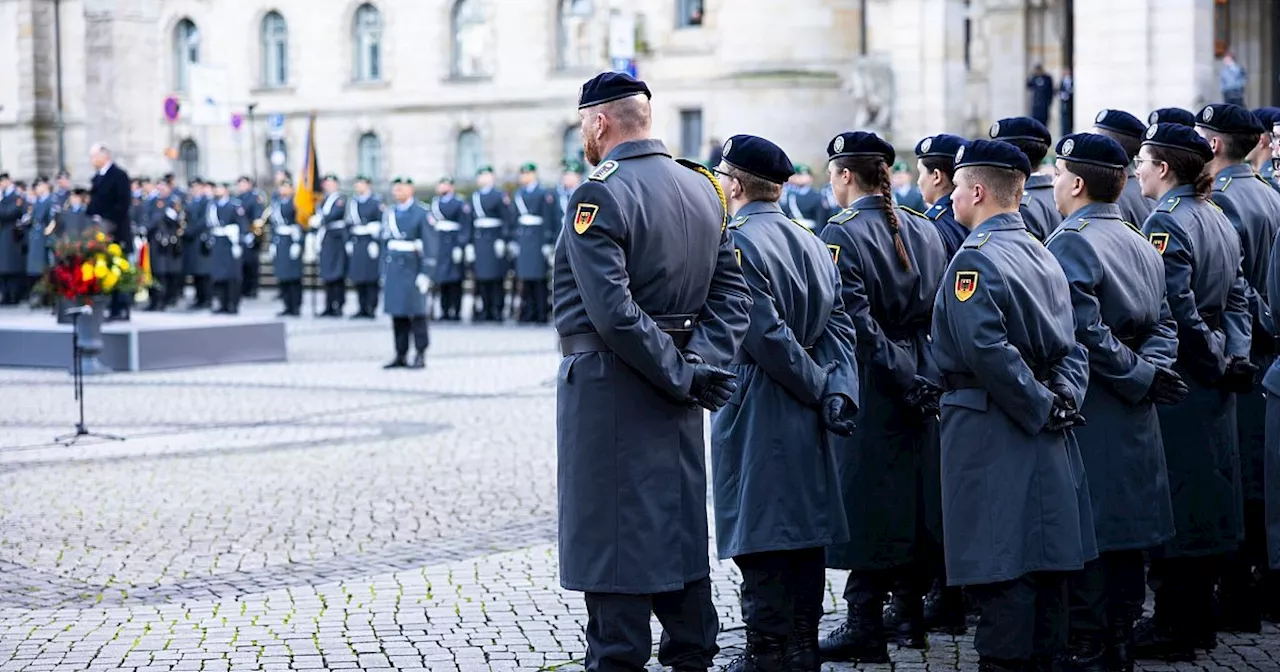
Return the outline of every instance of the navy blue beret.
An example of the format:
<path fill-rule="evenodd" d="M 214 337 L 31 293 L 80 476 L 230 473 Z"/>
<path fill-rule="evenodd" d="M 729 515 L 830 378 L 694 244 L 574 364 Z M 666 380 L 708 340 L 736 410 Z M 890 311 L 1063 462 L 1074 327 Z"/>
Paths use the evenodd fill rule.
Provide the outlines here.
<path fill-rule="evenodd" d="M 976 139 L 958 149 L 955 158 L 955 166 L 956 170 L 966 167 L 986 166 L 1020 171 L 1028 177 L 1031 173 L 1031 167 L 1029 159 L 1024 152 L 1017 147 L 1004 141 L 999 141 Z"/>
<path fill-rule="evenodd" d="M 1146 129 L 1146 125 L 1133 115 L 1127 112 L 1116 110 L 1105 109 L 1100 111 L 1095 120 L 1095 127 L 1130 136 L 1136 139 L 1141 139 Z"/>
<path fill-rule="evenodd" d="M 404 184 L 410 186 L 414 184 L 412 179 L 408 177 L 404 176 L 397 176 L 392 180 L 391 184 Z"/>
<path fill-rule="evenodd" d="M 1210 104 L 1203 108 L 1197 117 L 1196 125 L 1216 132 L 1228 134 L 1259 134 L 1267 130 L 1251 111 L 1243 107 L 1232 104 Z"/>
<path fill-rule="evenodd" d="M 1153 125 L 1160 123 L 1173 123 L 1191 127 L 1195 126 L 1195 115 L 1189 111 L 1181 108 L 1171 107 L 1156 109 L 1148 116 L 1148 124 Z"/>
<path fill-rule="evenodd" d="M 786 183 L 795 173 L 795 167 L 782 149 L 768 140 L 753 135 L 734 135 L 725 142 L 722 153 L 722 161 L 726 164 L 776 184 Z"/>
<path fill-rule="evenodd" d="M 603 72 L 589 80 L 581 87 L 580 91 L 578 108 L 582 109 L 625 98 L 640 94 L 644 94 L 647 98 L 651 98 L 651 92 L 644 82 L 636 79 L 626 73 L 618 72 Z"/>
<path fill-rule="evenodd" d="M 957 151 L 968 141 L 964 137 L 948 134 L 939 134 L 922 139 L 917 145 L 914 151 L 918 158 L 935 157 L 953 160 Z"/>
<path fill-rule="evenodd" d="M 335 173 L 328 173 L 323 176 L 322 181 L 329 181 L 331 180 L 336 182 L 340 181 L 338 177 Z"/>
<path fill-rule="evenodd" d="M 1158 123 L 1148 128 L 1143 144 L 1169 148 L 1186 151 L 1198 154 L 1206 163 L 1213 158 L 1213 152 L 1207 140 L 1197 134 L 1193 128 L 1179 123 Z"/>
<path fill-rule="evenodd" d="M 991 138 L 1004 141 L 1014 140 L 1035 141 L 1042 142 L 1047 145 L 1052 145 L 1052 135 L 1045 125 L 1038 121 L 1029 117 L 1014 117 L 999 120 L 990 127 L 989 134 Z"/>
<path fill-rule="evenodd" d="M 1275 124 L 1280 123 L 1280 107 L 1263 107 L 1253 110 L 1254 116 L 1270 131 Z"/>
<path fill-rule="evenodd" d="M 477 176 L 488 173 L 492 173 L 495 171 L 491 165 L 481 165 L 476 171 Z"/>
<path fill-rule="evenodd" d="M 1101 135 L 1089 133 L 1078 133 L 1065 136 L 1059 142 L 1056 149 L 1058 158 L 1068 162 L 1075 162 L 1109 168 L 1123 169 L 1131 161 L 1123 147 L 1114 139 Z"/>
<path fill-rule="evenodd" d="M 827 152 L 829 160 L 844 157 L 879 157 L 884 159 L 886 163 L 892 164 L 896 157 L 896 153 L 892 145 L 880 138 L 875 133 L 860 131 L 840 133 L 828 143 Z"/>
<path fill-rule="evenodd" d="M 586 169 L 582 162 L 576 159 L 569 159 L 562 162 L 562 168 L 564 172 L 581 174 Z"/>

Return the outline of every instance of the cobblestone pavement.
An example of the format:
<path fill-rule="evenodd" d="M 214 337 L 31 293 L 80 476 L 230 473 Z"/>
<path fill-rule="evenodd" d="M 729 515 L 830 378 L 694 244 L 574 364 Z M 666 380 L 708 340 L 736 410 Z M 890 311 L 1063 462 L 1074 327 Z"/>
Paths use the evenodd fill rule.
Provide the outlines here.
<path fill-rule="evenodd" d="M 445 670 L 580 669 L 585 615 L 580 596 L 558 588 L 555 545 L 554 375 L 558 357 L 548 328 L 434 325 L 428 371 L 381 371 L 390 353 L 390 325 L 385 316 L 376 323 L 303 319 L 290 325 L 289 363 L 113 375 L 88 381 L 89 428 L 128 436 L 127 442 L 53 446 L 49 441 L 75 424 L 69 378 L 63 371 L 0 370 L 0 670 L 170 670 L 441 669 Z M 1261 637 L 1225 636 L 1213 655 L 1192 663 L 1141 669 L 1280 669 L 1280 633 L 1271 625 Z M 932 638 L 928 651 L 895 651 L 889 670 L 975 669 L 970 639 Z M 742 637 L 733 564 L 713 562 L 714 591 L 722 622 L 725 659 L 740 652 Z M 842 573 L 830 573 L 829 625 L 837 622 Z M 247 312 L 270 315 L 275 306 L 260 300 L 246 305 Z"/>

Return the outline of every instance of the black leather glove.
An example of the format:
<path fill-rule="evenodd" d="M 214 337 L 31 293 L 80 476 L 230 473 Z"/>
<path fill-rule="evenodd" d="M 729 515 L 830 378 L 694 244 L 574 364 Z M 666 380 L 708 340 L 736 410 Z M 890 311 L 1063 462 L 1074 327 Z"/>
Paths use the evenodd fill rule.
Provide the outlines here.
<path fill-rule="evenodd" d="M 914 379 L 911 387 L 906 393 L 904 400 L 907 406 L 918 412 L 922 417 L 931 417 L 939 414 L 939 400 L 942 393 L 941 387 L 927 378 L 917 375 Z"/>
<path fill-rule="evenodd" d="M 834 434 L 845 437 L 851 436 L 857 427 L 851 409 L 851 402 L 844 394 L 827 394 L 823 400 L 821 418 L 823 428 Z"/>
<path fill-rule="evenodd" d="M 737 390 L 736 376 L 730 372 L 704 363 L 703 359 L 695 353 L 686 351 L 681 354 L 685 361 L 693 365 L 693 377 L 687 401 L 691 407 L 700 407 L 713 412 L 723 407 Z"/>
<path fill-rule="evenodd" d="M 1048 387 L 1055 396 L 1049 419 L 1044 429 L 1051 432 L 1062 431 L 1074 426 L 1082 426 L 1086 424 L 1085 419 L 1080 415 L 1070 390 L 1064 384 L 1058 383 Z"/>
<path fill-rule="evenodd" d="M 1164 368 L 1157 368 L 1152 383 L 1148 392 L 1148 397 L 1152 403 L 1163 405 L 1175 405 L 1184 401 L 1189 393 L 1189 387 L 1179 374 Z"/>
<path fill-rule="evenodd" d="M 1250 362 L 1247 357 L 1235 356 L 1228 361 L 1226 370 L 1218 383 L 1218 388 L 1228 392 L 1240 394 L 1248 394 L 1252 392 L 1254 385 L 1254 377 L 1258 368 Z"/>

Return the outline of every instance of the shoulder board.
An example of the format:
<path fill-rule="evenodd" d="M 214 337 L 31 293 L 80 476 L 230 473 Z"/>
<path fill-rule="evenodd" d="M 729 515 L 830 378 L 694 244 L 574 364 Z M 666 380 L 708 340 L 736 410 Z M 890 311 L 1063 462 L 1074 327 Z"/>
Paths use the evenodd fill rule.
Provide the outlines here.
<path fill-rule="evenodd" d="M 1155 209 L 1155 211 L 1162 212 L 1171 212 L 1179 205 L 1181 198 L 1177 197 L 1171 201 L 1165 202 L 1158 205 Z"/>
<path fill-rule="evenodd" d="M 1078 231 L 1076 232 L 1083 230 L 1090 222 L 1086 219 L 1078 219 L 1069 223 L 1065 222 L 1059 226 L 1059 230 Z"/>
<path fill-rule="evenodd" d="M 845 209 L 828 219 L 828 223 L 842 224 L 847 222 L 856 217 L 859 212 L 860 211 L 849 208 Z"/>
<path fill-rule="evenodd" d="M 807 226 L 800 221 L 793 218 L 788 219 L 797 226 L 804 231 L 816 236 L 818 233 Z"/>
<path fill-rule="evenodd" d="M 945 212 L 946 208 L 936 205 L 935 205 L 929 209 L 925 215 L 928 219 L 932 220 L 936 220 Z"/>
<path fill-rule="evenodd" d="M 1230 177 L 1222 177 L 1217 180 L 1214 185 L 1214 191 L 1226 192 L 1234 178 Z"/>
<path fill-rule="evenodd" d="M 903 205 L 898 206 L 899 209 L 920 217 L 924 218 L 926 215 L 907 206 Z"/>
<path fill-rule="evenodd" d="M 619 168 L 618 161 L 610 160 L 604 162 L 593 171 L 589 177 L 590 180 L 603 182 Z"/>
<path fill-rule="evenodd" d="M 1260 181 L 1267 186 L 1271 186 L 1271 184 L 1266 178 L 1259 174 L 1255 172 L 1252 177 Z"/>
<path fill-rule="evenodd" d="M 1206 202 L 1220 212 L 1224 212 L 1222 207 L 1217 203 L 1210 199 L 1206 199 Z"/>
<path fill-rule="evenodd" d="M 978 249 L 989 241 L 992 237 L 989 232 L 981 232 L 969 237 L 962 247 L 965 249 Z"/>
<path fill-rule="evenodd" d="M 740 228 L 749 219 L 749 215 L 741 215 L 733 218 L 729 223 L 729 228 Z"/>
<path fill-rule="evenodd" d="M 1143 235 L 1141 228 L 1126 220 L 1122 220 L 1127 227 L 1140 235 Z"/>
<path fill-rule="evenodd" d="M 722 223 L 722 234 L 727 227 L 729 219 L 727 201 L 726 197 L 716 177 L 709 169 L 702 165 L 686 159 L 676 159 L 677 163 L 702 175 L 710 181 L 718 197 L 724 213 Z"/>
<path fill-rule="evenodd" d="M 1030 193 L 1024 189 L 1024 192 L 1020 202 L 1021 205 L 1028 205 L 1031 201 L 1032 197 Z"/>

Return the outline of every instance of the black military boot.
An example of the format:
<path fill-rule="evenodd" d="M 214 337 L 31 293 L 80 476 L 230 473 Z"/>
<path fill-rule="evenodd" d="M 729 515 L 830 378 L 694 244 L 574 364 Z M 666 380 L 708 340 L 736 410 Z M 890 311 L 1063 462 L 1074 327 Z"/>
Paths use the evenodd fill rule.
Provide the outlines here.
<path fill-rule="evenodd" d="M 818 649 L 819 629 L 818 616 L 810 614 L 798 615 L 795 619 L 792 635 L 787 643 L 785 658 L 785 669 L 791 672 L 819 672 L 821 668 L 821 662 Z"/>
<path fill-rule="evenodd" d="M 942 581 L 937 581 L 924 600 L 923 617 L 924 626 L 926 630 L 957 636 L 965 634 L 967 630 L 964 595 L 959 587 L 946 587 Z"/>
<path fill-rule="evenodd" d="M 1106 663 L 1106 647 L 1103 636 L 1099 635 L 1076 635 L 1071 638 L 1068 649 L 1061 662 L 1061 668 L 1063 672 L 1108 672 L 1108 667 Z"/>
<path fill-rule="evenodd" d="M 1134 672 L 1133 644 L 1134 634 L 1132 618 L 1121 618 L 1111 622 L 1106 651 L 1106 668 L 1112 672 Z"/>
<path fill-rule="evenodd" d="M 819 653 L 821 662 L 888 663 L 889 659 L 885 634 L 878 604 L 875 604 L 874 617 L 869 618 L 866 610 L 860 615 L 851 611 L 847 620 L 819 642 Z"/>
<path fill-rule="evenodd" d="M 884 625 L 887 634 L 898 646 L 915 649 L 924 649 L 926 645 L 922 599 L 917 595 L 907 595 L 896 592 L 885 612 Z"/>
<path fill-rule="evenodd" d="M 981 657 L 979 661 L 979 672 L 1030 672 L 1030 665 L 1021 661 L 1002 660 L 984 657 Z"/>
<path fill-rule="evenodd" d="M 412 369 L 424 369 L 426 368 L 424 351 L 418 351 L 413 361 L 408 367 Z"/>
<path fill-rule="evenodd" d="M 746 645 L 744 653 L 734 659 L 724 668 L 724 672 L 784 672 L 788 669 L 786 662 L 787 642 L 786 638 L 748 629 L 746 633 Z"/>
<path fill-rule="evenodd" d="M 1133 659 L 1162 660 L 1170 662 L 1190 662 L 1196 660 L 1195 643 L 1192 638 L 1175 636 L 1170 630 L 1158 626 L 1153 618 L 1143 618 L 1138 621 L 1134 628 Z"/>
<path fill-rule="evenodd" d="M 384 369 L 407 368 L 408 365 L 403 355 L 398 355 L 395 359 L 382 367 Z"/>

